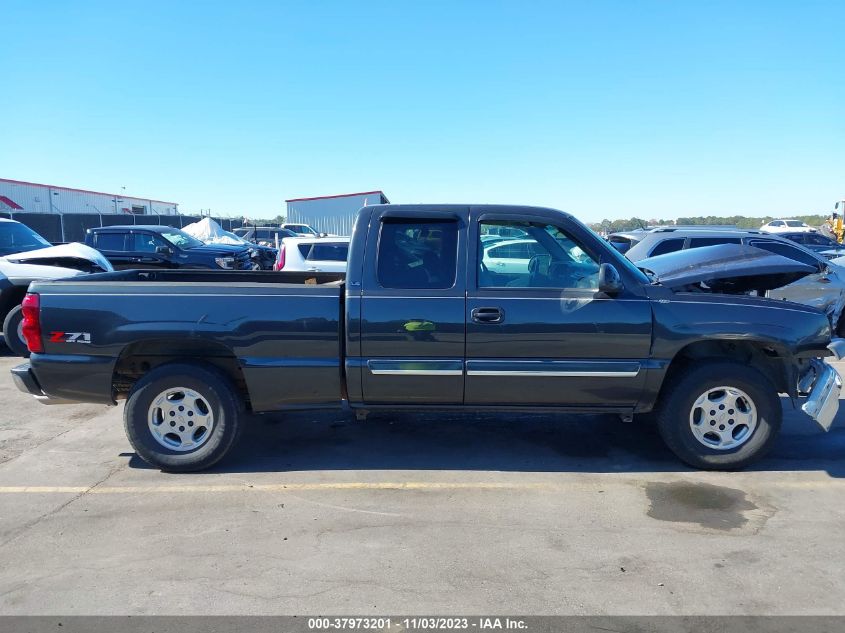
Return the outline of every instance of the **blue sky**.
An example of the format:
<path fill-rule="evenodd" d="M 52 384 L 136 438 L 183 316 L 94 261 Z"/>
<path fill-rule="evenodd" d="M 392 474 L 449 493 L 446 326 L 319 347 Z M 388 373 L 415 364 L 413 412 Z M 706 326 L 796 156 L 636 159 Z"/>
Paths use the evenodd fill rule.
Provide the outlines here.
<path fill-rule="evenodd" d="M 782 215 L 829 211 L 845 190 L 845 1 L 637 2 L 402 2 L 69 2 L 0 0 L 3 21 L 0 177 L 108 191 L 178 201 L 183 210 L 270 217 L 282 210 L 284 198 L 383 189 L 393 202 L 489 202 L 539 204 L 565 209 L 587 221 L 636 215 L 647 218 L 705 214 Z"/>

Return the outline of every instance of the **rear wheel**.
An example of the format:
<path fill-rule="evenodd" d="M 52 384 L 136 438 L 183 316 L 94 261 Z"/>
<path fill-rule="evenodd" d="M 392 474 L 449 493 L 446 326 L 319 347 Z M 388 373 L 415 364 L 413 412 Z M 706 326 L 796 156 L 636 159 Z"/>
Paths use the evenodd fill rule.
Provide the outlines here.
<path fill-rule="evenodd" d="M 228 378 L 212 366 L 196 363 L 173 363 L 158 367 L 139 380 L 127 401 L 124 412 L 124 423 L 128 439 L 140 457 L 152 465 L 170 472 L 196 471 L 208 468 L 223 458 L 235 443 L 240 433 L 243 409 L 240 397 Z"/>
<path fill-rule="evenodd" d="M 19 304 L 9 312 L 6 317 L 3 324 L 3 334 L 5 343 L 15 355 L 27 358 L 30 354 L 25 340 L 23 336 L 22 323 L 23 321 L 22 308 Z"/>
<path fill-rule="evenodd" d="M 713 361 L 702 363 L 669 380 L 663 391 L 656 417 L 659 431 L 667 445 L 681 460 L 696 468 L 730 470 L 741 469 L 764 455 L 772 445 L 781 426 L 782 410 L 777 390 L 768 378 L 752 367 L 730 362 Z"/>

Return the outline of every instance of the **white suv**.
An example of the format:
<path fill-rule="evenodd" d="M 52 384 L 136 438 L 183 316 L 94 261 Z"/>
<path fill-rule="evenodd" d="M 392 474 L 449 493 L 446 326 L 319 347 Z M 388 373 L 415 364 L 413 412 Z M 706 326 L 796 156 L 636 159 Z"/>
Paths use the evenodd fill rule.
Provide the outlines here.
<path fill-rule="evenodd" d="M 288 237 L 281 241 L 274 268 L 277 271 L 345 272 L 347 267 L 347 260 L 350 237 L 321 238 L 299 237 Z"/>

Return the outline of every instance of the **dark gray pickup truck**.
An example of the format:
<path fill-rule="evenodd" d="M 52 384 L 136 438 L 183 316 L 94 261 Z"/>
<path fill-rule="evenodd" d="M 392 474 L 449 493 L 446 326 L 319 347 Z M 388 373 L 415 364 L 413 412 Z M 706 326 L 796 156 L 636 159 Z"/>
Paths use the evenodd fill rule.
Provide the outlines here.
<path fill-rule="evenodd" d="M 765 294 L 764 281 L 716 283 L 713 274 L 684 262 L 667 284 L 645 274 L 572 216 L 552 209 L 507 206 L 385 205 L 362 208 L 355 227 L 346 276 L 259 272 L 125 271 L 33 284 L 24 304 L 24 334 L 32 353 L 30 361 L 12 370 L 19 388 L 46 402 L 113 403 L 126 397 L 125 428 L 136 453 L 152 464 L 169 471 L 199 470 L 218 462 L 235 443 L 247 410 L 255 413 L 345 406 L 363 413 L 376 409 L 450 409 L 506 411 L 517 417 L 524 410 L 614 413 L 626 420 L 652 411 L 664 440 L 680 459 L 698 468 L 739 469 L 766 452 L 780 428 L 782 413 L 779 393 L 785 393 L 826 430 L 837 411 L 841 380 L 824 356 L 841 357 L 845 341 L 831 341 L 830 323 L 818 309 L 749 295 L 750 286 Z M 778 284 L 806 273 L 798 263 L 754 249 L 737 254 L 753 264 L 761 252 Z"/>

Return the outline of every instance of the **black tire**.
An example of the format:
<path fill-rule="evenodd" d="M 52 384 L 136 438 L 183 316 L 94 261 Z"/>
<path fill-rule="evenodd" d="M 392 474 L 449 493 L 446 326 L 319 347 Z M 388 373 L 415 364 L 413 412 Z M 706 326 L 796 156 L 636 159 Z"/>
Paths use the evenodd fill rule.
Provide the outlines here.
<path fill-rule="evenodd" d="M 5 344 L 15 355 L 28 358 L 30 353 L 25 341 L 18 335 L 18 329 L 23 318 L 22 311 L 22 307 L 18 305 L 10 311 L 4 319 L 3 328 L 3 333 Z"/>
<path fill-rule="evenodd" d="M 782 408 L 777 389 L 767 377 L 752 367 L 733 362 L 715 361 L 705 361 L 695 366 L 688 366 L 669 379 L 662 391 L 656 417 L 658 429 L 667 446 L 684 462 L 696 468 L 710 470 L 735 470 L 742 469 L 763 456 L 771 447 L 780 429 L 782 421 Z M 757 425 L 745 441 L 737 447 L 725 450 L 710 448 L 696 438 L 691 427 L 690 416 L 697 398 L 709 390 L 720 386 L 733 387 L 745 392 L 752 401 L 757 413 Z"/>
<path fill-rule="evenodd" d="M 241 432 L 244 409 L 242 399 L 226 375 L 213 366 L 200 363 L 176 362 L 160 366 L 148 373 L 136 383 L 126 403 L 124 411 L 124 424 L 128 439 L 139 456 L 148 463 L 166 472 L 189 472 L 207 469 L 222 459 L 235 444 Z M 213 418 L 210 434 L 198 448 L 186 451 L 174 450 L 165 446 L 156 439 L 147 422 L 154 402 L 167 389 L 177 387 L 193 390 L 203 398 Z"/>

